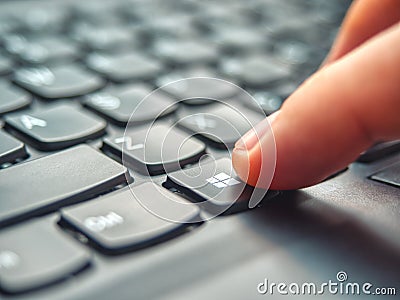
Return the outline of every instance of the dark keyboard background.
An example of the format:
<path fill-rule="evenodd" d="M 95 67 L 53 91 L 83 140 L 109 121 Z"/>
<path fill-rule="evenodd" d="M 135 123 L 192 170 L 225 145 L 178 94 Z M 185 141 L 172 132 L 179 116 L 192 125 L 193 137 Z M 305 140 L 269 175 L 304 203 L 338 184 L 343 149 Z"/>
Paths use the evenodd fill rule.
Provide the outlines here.
<path fill-rule="evenodd" d="M 76 151 L 76 177 L 90 177 L 85 164 L 87 156 L 100 161 L 106 156 L 118 160 L 108 141 L 123 135 L 126 122 L 104 109 L 91 96 L 98 91 L 115 95 L 123 88 L 144 85 L 151 90 L 176 79 L 200 75 L 228 79 L 253 94 L 266 115 L 275 111 L 297 86 L 316 70 L 327 53 L 350 1 L 320 1 L 316 0 L 284 1 L 195 1 L 107 1 L 69 2 L 31 1 L 0 3 L 0 127 L 0 161 L 4 170 L 0 170 L 0 198 L 8 200 L 19 194 L 21 199 L 45 190 L 56 195 L 61 187 L 71 184 L 73 175 L 62 168 L 54 173 L 45 171 L 64 159 L 50 161 L 58 151 L 83 143 L 100 150 L 96 155 L 86 148 Z M 123 183 L 128 173 L 109 160 L 104 163 L 106 171 L 115 168 L 113 175 L 94 170 L 93 181 L 106 180 L 92 192 L 75 192 L 69 200 L 52 207 L 26 208 L 12 218 L 0 214 L 0 241 L 7 243 L 13 235 L 24 241 L 21 247 L 36 249 L 48 244 L 48 249 L 64 249 L 72 269 L 60 268 L 57 279 L 41 278 L 39 284 L 32 283 L 32 291 L 13 295 L 8 294 L 11 284 L 0 276 L 1 298 L 76 299 L 149 299 L 154 298 L 169 299 L 217 297 L 224 298 L 256 298 L 256 285 L 268 276 L 288 281 L 304 281 L 328 279 L 344 268 L 353 279 L 374 281 L 383 285 L 398 285 L 400 258 L 398 153 L 399 141 L 379 145 L 362 156 L 344 172 L 321 184 L 304 190 L 284 193 L 255 210 L 214 219 L 199 226 L 150 242 L 142 247 L 119 250 L 107 249 L 72 229 L 66 213 L 60 223 L 60 208 L 75 203 L 89 204 L 95 196 L 109 193 L 115 189 L 127 190 Z M 44 119 L 51 118 L 58 129 L 38 138 L 17 122 L 22 114 Z M 213 104 L 200 103 L 180 103 L 161 122 L 168 125 L 178 117 L 213 111 Z M 217 158 L 227 157 L 229 153 L 210 140 L 199 138 L 208 153 Z M 264 116 L 254 104 L 235 99 L 233 104 L 260 120 Z M 149 177 L 130 167 L 133 188 L 149 181 Z M 48 261 L 36 262 L 43 266 L 60 263 L 63 253 L 57 258 L 49 251 Z M 166 174 L 151 177 L 160 188 L 166 180 Z M 42 85 L 27 84 L 25 79 L 39 75 Z M 40 166 L 34 166 L 29 161 L 46 156 L 50 158 Z M 61 134 L 65 125 L 72 130 L 74 136 Z M 142 124 L 129 129 L 132 135 L 140 132 Z M 2 147 L 12 147 L 12 153 L 6 155 Z M 19 189 L 18 193 L 4 189 L 11 186 Z M 198 161 L 193 157 L 187 166 Z M 27 204 L 16 204 L 17 210 Z M 53 90 L 51 81 L 59 86 Z M 74 238 L 78 243 L 66 243 Z M 58 142 L 50 141 L 53 134 Z"/>

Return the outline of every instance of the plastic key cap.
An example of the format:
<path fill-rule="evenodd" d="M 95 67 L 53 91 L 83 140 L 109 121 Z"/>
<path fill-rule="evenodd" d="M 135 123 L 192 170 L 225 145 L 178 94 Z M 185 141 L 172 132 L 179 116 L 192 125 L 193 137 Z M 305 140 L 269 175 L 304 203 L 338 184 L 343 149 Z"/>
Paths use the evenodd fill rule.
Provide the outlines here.
<path fill-rule="evenodd" d="M 161 72 L 162 66 L 160 62 L 144 55 L 141 55 L 133 53 L 127 53 L 115 55 L 93 53 L 89 56 L 87 60 L 88 67 L 97 72 L 116 82 L 121 82 L 131 80 L 148 80 L 153 78 Z"/>
<path fill-rule="evenodd" d="M 85 268 L 90 262 L 90 255 L 88 251 L 74 240 L 58 230 L 50 217 L 39 220 L 33 220 L 7 229 L 0 232 L 0 288 L 9 293 L 19 293 L 24 292 L 44 286 L 61 280 Z"/>
<path fill-rule="evenodd" d="M 98 117 L 89 112 L 85 113 L 71 105 L 59 105 L 48 109 L 34 113 L 19 114 L 15 116 L 6 116 L 6 124 L 7 128 L 11 128 L 23 134 L 30 143 L 38 149 L 47 151 L 65 148 L 100 136 L 105 132 L 106 122 Z"/>
<path fill-rule="evenodd" d="M 155 44 L 154 48 L 155 56 L 160 57 L 170 64 L 178 64 L 203 63 L 207 63 L 214 62 L 218 57 L 218 51 L 216 47 L 201 40 L 193 41 L 161 40 Z"/>
<path fill-rule="evenodd" d="M 291 68 L 267 56 L 252 56 L 243 60 L 235 59 L 229 59 L 222 62 L 221 67 L 222 72 L 227 76 L 229 76 L 250 87 L 262 88 L 269 87 L 285 80 L 289 79 L 292 74 Z"/>
<path fill-rule="evenodd" d="M 233 213 L 251 208 L 257 205 L 263 200 L 275 197 L 278 193 L 277 191 L 256 189 L 247 185 L 238 178 L 232 167 L 230 158 L 223 158 L 216 161 L 210 162 L 200 162 L 198 166 L 192 168 L 174 172 L 168 174 L 166 185 L 168 187 L 174 187 L 196 202 L 200 202 L 203 207 L 210 212 L 217 215 Z"/>
<path fill-rule="evenodd" d="M 136 187 L 104 196 L 92 201 L 62 209 L 62 219 L 82 232 L 103 251 L 109 254 L 114 254 L 144 247 L 154 244 L 175 236 L 185 230 L 189 224 L 200 222 L 198 206 L 188 202 L 167 190 L 152 183 L 146 183 Z"/>
<path fill-rule="evenodd" d="M 191 105 L 201 105 L 219 101 L 227 100 L 232 97 L 233 97 L 242 91 L 235 85 L 222 79 L 216 79 L 220 76 L 205 68 L 200 68 L 183 71 L 177 71 L 158 78 L 157 83 L 158 87 L 163 91 L 175 97 L 177 101 L 181 101 L 186 104 Z"/>
<path fill-rule="evenodd" d="M 155 175 L 170 171 L 174 171 L 187 164 L 197 162 L 205 152 L 205 145 L 176 128 L 162 124 L 156 125 L 149 128 L 144 128 L 136 131 L 132 130 L 126 132 L 124 136 L 117 136 L 105 139 L 103 149 L 123 159 L 124 163 L 146 175 Z"/>
<path fill-rule="evenodd" d="M 179 119 L 178 125 L 190 132 L 199 136 L 213 147 L 222 148 L 232 148 L 240 137 L 262 120 L 262 115 L 244 108 L 243 107 L 237 108 L 221 104 L 217 104 L 211 108 L 206 110 L 186 116 L 182 114 Z"/>
<path fill-rule="evenodd" d="M 67 66 L 56 66 L 49 68 L 43 67 L 19 69 L 15 73 L 13 79 L 17 84 L 37 95 L 44 98 L 51 99 L 66 98 L 75 97 L 87 94 L 99 89 L 104 86 L 105 81 L 96 75 L 88 72 L 87 70 L 71 64 Z"/>
<path fill-rule="evenodd" d="M 20 88 L 14 86 L 6 81 L 0 80 L 0 115 L 16 110 L 21 109 L 27 106 L 31 103 L 31 96 Z"/>
<path fill-rule="evenodd" d="M 397 163 L 386 168 L 371 176 L 371 179 L 400 188 L 400 163 Z"/>
<path fill-rule="evenodd" d="M 125 85 L 111 87 L 96 93 L 86 96 L 83 102 L 85 106 L 98 113 L 120 126 L 125 126 L 127 123 L 132 124 L 140 123 L 148 121 L 153 121 L 159 117 L 164 116 L 175 111 L 177 107 L 174 100 L 169 96 L 161 92 L 157 91 L 153 93 L 151 86 L 144 84 L 134 84 L 130 85 Z"/>
<path fill-rule="evenodd" d="M 6 74 L 10 72 L 12 68 L 12 64 L 11 60 L 7 57 L 6 57 L 0 53 L 0 75 Z"/>
<path fill-rule="evenodd" d="M 0 227 L 23 219 L 55 210 L 64 205 L 82 201 L 99 194 L 106 192 L 118 185 L 125 184 L 130 177 L 126 168 L 90 147 L 86 145 L 81 145 L 76 147 L 2 170 L 0 174 L 0 216 Z"/>
<path fill-rule="evenodd" d="M 11 163 L 17 159 L 22 158 L 27 156 L 27 151 L 26 153 L 25 145 L 21 142 L 13 137 L 2 131 L 0 131 L 0 165 L 4 164 L 5 163 Z"/>

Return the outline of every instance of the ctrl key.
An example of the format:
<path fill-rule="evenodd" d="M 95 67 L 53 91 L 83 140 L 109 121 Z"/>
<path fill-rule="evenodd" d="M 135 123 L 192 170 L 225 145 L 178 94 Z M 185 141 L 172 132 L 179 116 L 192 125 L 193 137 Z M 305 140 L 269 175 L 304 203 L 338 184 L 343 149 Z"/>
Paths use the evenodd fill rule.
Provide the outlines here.
<path fill-rule="evenodd" d="M 78 242 L 66 236 L 56 228 L 51 219 L 45 217 L 45 219 L 29 221 L 16 226 L 10 227 L 0 232 L 0 287 L 3 292 L 10 294 L 20 293 L 30 291 L 61 280 L 72 274 L 74 274 L 88 266 L 90 259 L 90 255 L 87 249 L 80 246 Z"/>

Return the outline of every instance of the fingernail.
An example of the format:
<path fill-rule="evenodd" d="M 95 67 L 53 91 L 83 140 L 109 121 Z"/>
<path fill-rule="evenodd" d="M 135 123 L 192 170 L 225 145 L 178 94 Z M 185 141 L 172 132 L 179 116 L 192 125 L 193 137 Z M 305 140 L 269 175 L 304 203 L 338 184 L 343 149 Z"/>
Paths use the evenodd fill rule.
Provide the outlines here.
<path fill-rule="evenodd" d="M 236 142 L 234 151 L 235 150 L 244 151 L 248 151 L 254 147 L 257 144 L 261 137 L 265 135 L 265 133 L 269 131 L 273 121 L 274 121 L 280 112 L 281 111 L 277 111 L 272 114 L 259 123 L 250 130 Z"/>

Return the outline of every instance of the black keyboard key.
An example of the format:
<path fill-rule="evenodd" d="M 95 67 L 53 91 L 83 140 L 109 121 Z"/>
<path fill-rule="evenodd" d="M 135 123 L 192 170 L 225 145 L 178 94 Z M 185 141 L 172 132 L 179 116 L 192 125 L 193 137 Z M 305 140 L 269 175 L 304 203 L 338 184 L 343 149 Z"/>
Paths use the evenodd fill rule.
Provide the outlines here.
<path fill-rule="evenodd" d="M 121 50 L 119 49 L 135 46 L 137 46 L 138 42 L 134 34 L 130 31 L 121 26 L 97 27 L 83 23 L 75 26 L 71 34 L 72 38 L 83 46 L 89 49 L 94 50 L 104 51 L 109 50 Z"/>
<path fill-rule="evenodd" d="M 57 153 L 5 169 L 0 172 L 0 213 L 0 226 L 9 224 L 23 219 L 55 210 L 65 205 L 85 200 L 96 195 L 106 192 L 118 185 L 123 184 L 130 178 L 126 168 L 85 144 Z"/>
<path fill-rule="evenodd" d="M 111 25 L 121 24 L 121 21 L 125 21 L 118 12 L 115 4 L 121 1 L 114 2 L 106 1 L 99 5 L 99 3 L 95 2 L 86 1 L 83 6 L 81 2 L 72 4 L 72 10 L 74 18 L 75 23 L 82 23 L 94 26 L 102 27 L 106 25 Z M 133 5 L 134 9 L 142 5 Z M 126 7 L 132 7 L 131 3 Z"/>
<path fill-rule="evenodd" d="M 305 43 L 299 41 L 293 40 L 285 40 L 279 42 L 274 45 L 274 56 L 279 60 L 286 64 L 288 64 L 297 67 L 297 68 L 302 67 L 311 61 L 312 61 L 313 49 Z"/>
<path fill-rule="evenodd" d="M 248 107 L 258 112 L 263 112 L 267 115 L 269 115 L 280 109 L 280 108 L 283 103 L 283 102 L 282 98 L 275 94 L 270 92 L 263 91 L 261 92 L 257 92 L 253 94 L 253 99 L 248 99 L 251 101 L 245 101 L 244 104 Z"/>
<path fill-rule="evenodd" d="M 199 222 L 199 210 L 197 206 L 188 203 L 180 197 L 153 183 L 146 183 L 136 187 L 104 196 L 92 201 L 63 209 L 62 216 L 64 220 L 87 236 L 94 244 L 106 253 L 113 254 L 149 246 L 175 236 L 183 231 L 192 223 Z"/>
<path fill-rule="evenodd" d="M 235 27 L 229 26 L 223 26 L 217 31 L 213 37 L 215 41 L 225 52 L 230 53 L 244 52 L 248 51 L 250 52 L 256 49 L 266 49 L 268 44 L 268 37 L 262 34 L 254 28 L 247 28 L 239 26 Z"/>
<path fill-rule="evenodd" d="M 144 174 L 155 175 L 170 171 L 178 170 L 183 166 L 198 161 L 205 152 L 205 146 L 202 142 L 190 137 L 180 130 L 173 127 L 162 124 L 135 131 L 135 130 L 126 131 L 124 136 L 117 136 L 105 139 L 103 149 L 119 157 L 123 157 L 124 163 L 129 166 Z"/>
<path fill-rule="evenodd" d="M 199 31 L 193 24 L 193 18 L 186 14 L 175 14 L 171 17 L 171 13 L 166 12 L 162 13 L 156 8 L 158 12 L 157 16 L 151 19 L 147 18 L 143 25 L 143 29 L 145 37 L 155 40 L 162 39 L 185 39 L 192 38 L 199 35 Z M 180 3 L 176 9 L 181 8 L 183 3 Z"/>
<path fill-rule="evenodd" d="M 258 88 L 270 87 L 290 78 L 292 74 L 290 67 L 270 58 L 271 57 L 260 55 L 252 56 L 242 59 L 228 59 L 222 62 L 221 67 L 221 71 L 227 76 L 235 79 L 247 86 Z"/>
<path fill-rule="evenodd" d="M 330 43 L 331 42 L 326 34 L 328 33 L 326 29 L 318 24 L 316 14 L 319 13 L 309 14 L 304 14 L 304 12 L 300 14 L 293 11 L 290 14 L 284 11 L 280 11 L 278 18 L 274 18 L 275 20 L 266 25 L 265 29 L 274 41 L 295 39 L 294 40 L 302 41 L 307 44 L 318 44 L 316 43 L 324 44 L 328 39 Z M 318 26 L 318 30 L 314 29 Z"/>
<path fill-rule="evenodd" d="M 27 47 L 27 41 L 24 35 L 18 34 L 14 33 L 16 34 L 7 34 L 3 36 L 2 37 L 2 43 L 3 47 L 9 54 L 16 55 L 21 52 L 25 50 Z"/>
<path fill-rule="evenodd" d="M 2 131 L 0 131 L 0 165 L 1 165 L 5 163 L 11 163 L 15 161 L 20 158 L 23 158 L 27 156 L 27 154 L 24 143 L 18 140 L 13 137 Z"/>
<path fill-rule="evenodd" d="M 219 80 L 220 76 L 219 76 L 207 68 L 196 68 L 185 71 L 177 71 L 161 77 L 157 80 L 157 85 L 164 91 L 174 96 L 177 100 L 190 105 L 198 105 L 207 104 L 212 102 L 225 100 L 236 95 L 242 91 L 235 85 L 223 80 Z M 198 77 L 209 77 L 207 78 L 196 78 Z"/>
<path fill-rule="evenodd" d="M 13 66 L 11 59 L 5 56 L 0 53 L 0 75 L 2 75 L 6 74 L 10 72 L 12 68 L 12 64 Z"/>
<path fill-rule="evenodd" d="M 400 151 L 400 140 L 397 140 L 393 141 L 383 142 L 376 144 L 361 154 L 359 158 L 358 159 L 359 162 L 371 162 L 382 158 L 389 155 L 397 152 Z"/>
<path fill-rule="evenodd" d="M 253 10 L 253 5 L 249 3 L 246 3 L 247 6 L 244 11 L 243 7 L 237 7 L 241 5 L 237 0 L 235 3 L 231 2 L 229 3 L 229 7 L 227 7 L 226 3 L 220 2 L 213 2 L 213 5 L 207 5 L 207 3 L 202 3 L 201 11 L 199 11 L 198 18 L 198 24 L 203 30 L 212 32 L 222 28 L 224 29 L 235 28 L 240 26 L 245 27 L 248 25 L 251 18 L 254 18 L 254 11 L 251 17 L 247 10 Z"/>
<path fill-rule="evenodd" d="M 67 40 L 52 36 L 45 36 L 32 38 L 28 39 L 20 35 L 10 35 L 5 40 L 5 48 L 18 59 L 23 63 L 32 64 L 46 64 L 48 65 L 55 62 L 60 63 L 78 58 L 79 52 L 77 47 Z"/>
<path fill-rule="evenodd" d="M 7 229 L 0 232 L 0 288 L 7 293 L 20 293 L 39 288 L 66 278 L 85 268 L 90 262 L 90 255 L 88 251 L 82 247 L 74 240 L 58 230 L 53 222 L 46 218 L 41 220 L 33 220 Z"/>
<path fill-rule="evenodd" d="M 0 115 L 23 108 L 27 106 L 31 103 L 32 97 L 27 93 L 23 90 L 19 88 L 14 86 L 8 82 L 4 80 L 0 80 Z"/>
<path fill-rule="evenodd" d="M 243 107 L 237 108 L 221 104 L 218 104 L 206 110 L 186 116 L 182 114 L 179 118 L 178 125 L 190 132 L 197 135 L 211 145 L 211 146 L 219 148 L 233 148 L 238 139 L 255 125 L 263 119 L 262 115 L 244 108 Z"/>
<path fill-rule="evenodd" d="M 41 34 L 46 33 L 57 33 L 63 30 L 65 25 L 68 21 L 70 17 L 70 11 L 67 6 L 65 6 L 60 3 L 56 6 L 46 6 L 42 4 L 32 8 L 25 12 L 19 14 L 18 19 L 19 22 L 23 28 L 23 29 L 32 33 L 37 33 Z"/>
<path fill-rule="evenodd" d="M 376 181 L 391 185 L 396 187 L 400 187 L 400 163 L 397 163 L 386 168 L 371 176 L 371 180 L 372 179 Z"/>
<path fill-rule="evenodd" d="M 122 86 L 113 86 L 99 92 L 92 94 L 86 96 L 83 101 L 84 105 L 92 110 L 97 112 L 119 126 L 124 126 L 128 123 L 133 124 L 149 121 L 153 121 L 159 117 L 169 114 L 175 111 L 177 107 L 174 100 L 168 95 L 158 91 L 153 92 L 152 86 L 144 84 L 133 84 Z"/>
<path fill-rule="evenodd" d="M 231 160 L 227 158 L 223 158 L 216 161 L 206 163 L 202 162 L 197 166 L 192 168 L 179 171 L 168 174 L 167 181 L 167 187 L 174 187 L 196 202 L 201 202 L 202 207 L 216 215 L 236 212 L 252 208 L 259 204 L 261 200 L 269 199 L 277 195 L 276 191 L 267 191 L 253 188 L 247 185 L 238 178 L 235 173 L 231 164 Z"/>
<path fill-rule="evenodd" d="M 155 78 L 162 70 L 162 64 L 156 60 L 143 55 L 132 53 L 125 53 L 114 55 L 94 53 L 88 57 L 87 62 L 89 68 L 105 76 L 111 80 L 117 82 L 121 82 L 129 80 L 149 80 Z"/>
<path fill-rule="evenodd" d="M 98 117 L 89 112 L 85 113 L 73 106 L 69 105 L 57 105 L 57 106 L 41 111 L 28 114 L 21 114 L 14 116 L 6 116 L 6 126 L 11 128 L 23 134 L 30 143 L 35 147 L 41 150 L 55 150 L 65 148 L 83 142 L 87 140 L 96 138 L 104 134 L 107 123 Z"/>
<path fill-rule="evenodd" d="M 66 66 L 55 66 L 51 68 L 42 67 L 32 68 L 25 68 L 17 70 L 14 75 L 14 81 L 19 85 L 33 93 L 41 97 L 49 99 L 66 98 L 75 97 L 90 93 L 104 86 L 105 81 L 99 77 L 75 65 L 70 65 Z"/>
<path fill-rule="evenodd" d="M 288 98 L 300 85 L 302 83 L 301 79 L 299 78 L 300 80 L 291 80 L 283 82 L 271 88 L 271 92 L 280 97 L 284 100 Z M 304 81 L 307 78 L 303 78 Z"/>
<path fill-rule="evenodd" d="M 18 29 L 19 25 L 18 21 L 13 17 L 12 16 L 2 15 L 0 19 L 0 36 L 2 36 L 2 37 Z"/>
<path fill-rule="evenodd" d="M 218 57 L 218 52 L 216 47 L 212 45 L 208 42 L 202 40 L 194 41 L 166 40 L 161 40 L 155 44 L 154 49 L 155 55 L 162 58 L 162 59 L 171 64 L 178 64 L 205 63 L 211 63 L 216 61 Z"/>

